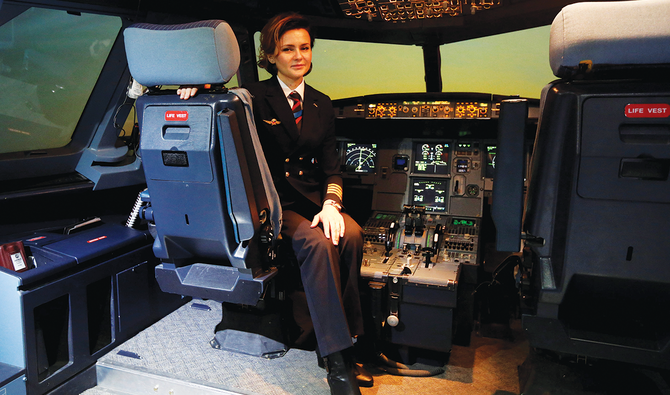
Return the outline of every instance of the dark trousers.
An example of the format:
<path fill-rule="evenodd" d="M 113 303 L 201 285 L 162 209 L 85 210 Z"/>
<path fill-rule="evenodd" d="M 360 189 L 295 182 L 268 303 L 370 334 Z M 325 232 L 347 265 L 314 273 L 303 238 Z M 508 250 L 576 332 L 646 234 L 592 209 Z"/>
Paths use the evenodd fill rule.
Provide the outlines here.
<path fill-rule="evenodd" d="M 318 347 L 322 357 L 352 346 L 351 336 L 363 334 L 363 324 L 358 284 L 360 266 L 362 258 L 363 234 L 361 227 L 349 216 L 343 212 L 346 230 L 344 238 L 340 238 L 339 244 L 335 246 L 324 234 L 321 226 L 310 228 L 313 216 L 302 207 L 300 214 L 286 206 L 283 211 L 283 219 L 282 234 L 290 240 L 300 268 L 301 277 Z"/>

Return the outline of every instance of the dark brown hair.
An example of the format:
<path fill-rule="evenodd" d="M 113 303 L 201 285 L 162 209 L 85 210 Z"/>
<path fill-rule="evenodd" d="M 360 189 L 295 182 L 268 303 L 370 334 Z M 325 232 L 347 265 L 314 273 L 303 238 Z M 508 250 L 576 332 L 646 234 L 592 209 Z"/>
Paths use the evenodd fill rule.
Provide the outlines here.
<path fill-rule="evenodd" d="M 265 69 L 272 75 L 277 75 L 278 71 L 276 65 L 269 62 L 268 57 L 275 54 L 278 45 L 282 36 L 288 31 L 296 29 L 305 29 L 308 33 L 310 37 L 310 45 L 313 49 L 314 43 L 314 38 L 310 24 L 307 18 L 296 13 L 284 13 L 276 16 L 269 20 L 267 24 L 262 29 L 260 35 L 260 42 L 258 66 Z M 310 69 L 306 75 L 310 73 L 312 69 L 310 65 Z"/>

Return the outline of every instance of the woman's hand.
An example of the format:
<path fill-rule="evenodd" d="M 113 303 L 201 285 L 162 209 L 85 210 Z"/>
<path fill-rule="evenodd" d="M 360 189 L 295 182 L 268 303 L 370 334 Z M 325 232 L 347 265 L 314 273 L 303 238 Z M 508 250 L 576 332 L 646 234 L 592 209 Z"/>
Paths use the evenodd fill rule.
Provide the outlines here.
<path fill-rule="evenodd" d="M 192 97 L 197 93 L 198 89 L 197 87 L 180 87 L 177 91 L 177 93 L 182 100 L 187 100 Z"/>
<path fill-rule="evenodd" d="M 345 232 L 345 225 L 344 220 L 338 209 L 333 204 L 325 204 L 320 212 L 314 216 L 311 226 L 312 228 L 317 227 L 319 223 L 323 223 L 323 229 L 325 237 L 331 239 L 334 245 L 338 245 L 340 238 L 344 236 Z"/>

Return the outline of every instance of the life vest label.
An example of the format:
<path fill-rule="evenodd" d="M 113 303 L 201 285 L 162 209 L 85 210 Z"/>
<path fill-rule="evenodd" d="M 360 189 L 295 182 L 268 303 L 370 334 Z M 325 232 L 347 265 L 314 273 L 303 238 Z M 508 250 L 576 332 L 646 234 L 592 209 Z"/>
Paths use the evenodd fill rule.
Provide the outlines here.
<path fill-rule="evenodd" d="M 184 121 L 188 120 L 189 116 L 188 111 L 166 111 L 165 116 L 165 121 Z"/>
<path fill-rule="evenodd" d="M 625 110 L 625 116 L 628 118 L 663 118 L 670 117 L 670 104 L 658 103 L 656 104 L 630 104 L 626 105 Z"/>

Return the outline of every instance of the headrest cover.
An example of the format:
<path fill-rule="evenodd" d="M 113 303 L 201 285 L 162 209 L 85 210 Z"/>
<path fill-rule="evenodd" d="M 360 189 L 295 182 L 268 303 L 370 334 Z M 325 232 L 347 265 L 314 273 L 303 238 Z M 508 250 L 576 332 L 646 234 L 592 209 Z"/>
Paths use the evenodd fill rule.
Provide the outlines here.
<path fill-rule="evenodd" d="M 228 82 L 237 71 L 240 63 L 239 47 L 234 33 L 226 22 L 219 20 L 209 20 L 179 25 L 160 25 L 141 23 L 132 25 L 124 31 L 125 46 L 128 63 L 132 77 L 141 84 L 146 86 L 167 85 L 191 85 L 211 83 L 216 84 Z"/>
<path fill-rule="evenodd" d="M 563 8 L 553 21 L 550 36 L 550 66 L 557 77 L 566 77 L 575 73 L 580 62 L 588 60 L 592 62 L 594 69 L 598 66 L 624 66 L 670 64 L 670 0 L 638 0 L 640 1 L 596 2 L 576 3 Z"/>

